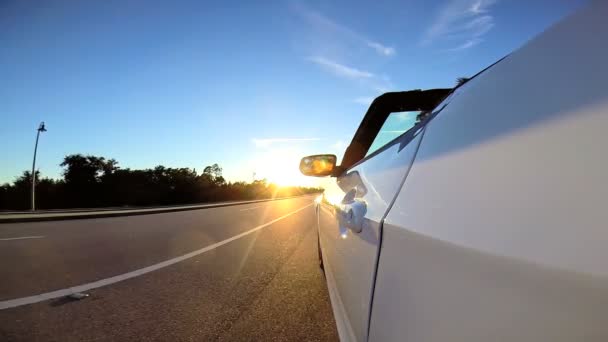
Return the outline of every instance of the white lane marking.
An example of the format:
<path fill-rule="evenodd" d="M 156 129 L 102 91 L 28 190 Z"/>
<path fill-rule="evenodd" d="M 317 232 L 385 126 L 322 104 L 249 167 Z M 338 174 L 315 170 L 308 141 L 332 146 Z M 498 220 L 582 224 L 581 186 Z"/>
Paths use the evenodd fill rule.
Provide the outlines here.
<path fill-rule="evenodd" d="M 9 241 L 14 240 L 31 239 L 37 239 L 44 238 L 44 236 L 23 236 L 25 237 L 21 237 L 5 238 L 0 238 L 0 241 Z"/>
<path fill-rule="evenodd" d="M 255 209 L 263 207 L 261 206 L 255 206 L 257 207 L 246 208 L 244 209 L 240 209 L 240 211 L 245 211 Z"/>
<path fill-rule="evenodd" d="M 47 300 L 66 296 L 75 292 L 82 292 L 108 285 L 139 276 L 150 272 L 155 271 L 174 264 L 194 257 L 211 250 L 253 233 L 305 209 L 312 205 L 312 203 L 287 214 L 232 237 L 186 254 L 149 266 L 123 274 L 81 285 L 31 296 L 8 300 L 0 301 L 0 310 L 31 304 Z"/>

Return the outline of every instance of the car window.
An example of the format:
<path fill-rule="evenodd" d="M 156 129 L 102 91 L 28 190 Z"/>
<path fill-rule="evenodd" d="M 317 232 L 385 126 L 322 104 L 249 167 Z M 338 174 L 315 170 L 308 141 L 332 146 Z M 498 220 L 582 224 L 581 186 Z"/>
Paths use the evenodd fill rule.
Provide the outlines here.
<path fill-rule="evenodd" d="M 403 134 L 413 127 L 417 121 L 417 117 L 420 113 L 420 111 L 406 111 L 404 112 L 396 112 L 389 114 L 389 115 L 372 143 L 365 156 L 366 157 L 378 150 L 394 139 Z"/>

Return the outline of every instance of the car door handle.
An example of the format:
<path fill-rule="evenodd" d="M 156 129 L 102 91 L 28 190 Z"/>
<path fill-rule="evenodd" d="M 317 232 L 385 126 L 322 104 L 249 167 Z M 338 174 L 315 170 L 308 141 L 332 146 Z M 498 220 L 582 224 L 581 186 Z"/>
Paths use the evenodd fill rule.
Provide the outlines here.
<path fill-rule="evenodd" d="M 352 202 L 348 203 L 341 204 L 339 210 L 339 215 L 340 225 L 345 227 L 349 229 L 355 233 L 360 233 L 363 228 L 363 224 L 365 216 L 367 209 L 366 203 L 362 200 L 354 199 Z"/>

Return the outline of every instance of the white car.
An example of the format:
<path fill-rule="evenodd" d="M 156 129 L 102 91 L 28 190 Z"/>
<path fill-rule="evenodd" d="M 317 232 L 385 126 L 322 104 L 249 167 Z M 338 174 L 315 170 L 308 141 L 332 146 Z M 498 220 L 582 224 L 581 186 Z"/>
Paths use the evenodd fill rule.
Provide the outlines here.
<path fill-rule="evenodd" d="M 333 154 L 304 157 L 299 167 L 305 175 L 332 177 L 317 205 L 319 244 L 340 339 L 351 341 L 608 341 L 608 2 L 597 2 L 565 19 L 455 89 L 441 89 L 383 94 L 373 102 L 338 167 Z"/>

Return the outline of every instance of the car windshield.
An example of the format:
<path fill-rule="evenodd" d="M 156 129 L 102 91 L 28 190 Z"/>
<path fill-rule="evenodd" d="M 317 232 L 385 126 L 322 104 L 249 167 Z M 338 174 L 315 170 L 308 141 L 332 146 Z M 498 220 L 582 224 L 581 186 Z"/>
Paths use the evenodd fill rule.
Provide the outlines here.
<path fill-rule="evenodd" d="M 421 111 L 411 112 L 396 112 L 390 114 L 377 134 L 366 154 L 367 157 L 388 143 L 406 132 L 413 127 L 414 127 L 417 122 L 417 118 Z"/>

